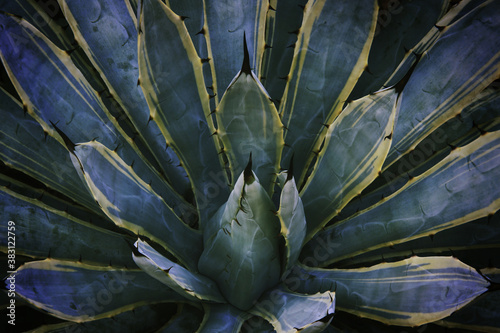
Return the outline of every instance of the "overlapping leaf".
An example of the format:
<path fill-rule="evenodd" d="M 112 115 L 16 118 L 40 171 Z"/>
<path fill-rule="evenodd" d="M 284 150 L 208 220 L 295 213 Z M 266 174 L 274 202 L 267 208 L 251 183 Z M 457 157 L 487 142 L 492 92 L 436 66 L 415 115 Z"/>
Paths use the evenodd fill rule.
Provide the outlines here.
<path fill-rule="evenodd" d="M 249 309 L 263 291 L 273 286 L 278 282 L 280 271 L 280 262 L 278 250 L 279 222 L 273 211 L 273 203 L 251 170 L 251 163 L 240 176 L 228 200 L 213 217 L 204 233 L 204 250 L 198 265 L 200 272 L 216 281 L 220 290 L 229 303 L 243 310 Z"/>
<path fill-rule="evenodd" d="M 41 204 L 37 205 L 30 199 L 20 195 L 0 191 L 0 208 L 2 212 L 3 219 L 0 224 L 0 228 L 5 236 L 9 229 L 8 221 L 14 221 L 14 228 L 12 232 L 16 240 L 16 254 L 37 258 L 47 258 L 76 260 L 106 266 L 110 264 L 121 266 L 133 267 L 133 262 L 128 247 L 125 242 L 126 236 L 98 227 L 74 217 L 65 212 Z M 2 237 L 0 241 L 0 248 L 6 251 L 8 247 L 8 237 Z"/>
<path fill-rule="evenodd" d="M 238 333 L 245 319 L 249 317 L 249 315 L 228 304 L 216 304 L 216 305 L 205 306 L 205 316 L 197 332 L 200 333 L 215 333 L 219 332 Z"/>
<path fill-rule="evenodd" d="M 375 34 L 368 59 L 368 65 L 358 81 L 349 98 L 352 99 L 357 99 L 381 89 L 386 81 L 393 72 L 404 57 L 406 52 L 414 47 L 436 23 L 449 6 L 449 0 L 443 0 L 439 1 L 431 0 L 420 0 L 416 1 L 392 1 L 384 2 L 379 11 L 378 19 Z"/>
<path fill-rule="evenodd" d="M 495 213 L 500 207 L 500 188 L 495 184 L 500 175 L 500 131 L 488 133 L 466 146 L 456 149 L 446 158 L 427 172 L 415 178 L 391 196 L 353 217 L 337 223 L 318 234 L 316 239 L 305 246 L 303 256 L 309 257 L 326 245 L 331 249 L 330 254 L 319 261 L 321 265 L 347 258 L 368 251 L 434 234 L 438 232 Z M 340 242 L 343 246 L 334 246 Z"/>
<path fill-rule="evenodd" d="M 283 287 L 279 287 L 264 294 L 250 311 L 252 313 L 268 320 L 273 326 L 277 332 L 295 333 L 296 332 L 320 332 L 328 326 L 332 319 L 332 316 L 335 310 L 335 293 L 330 291 L 305 295 L 292 292 Z"/>
<path fill-rule="evenodd" d="M 144 0 L 142 6 L 139 40 L 139 64 L 140 82 L 151 112 L 150 118 L 157 123 L 167 142 L 178 155 L 192 183 L 200 216 L 202 227 L 227 197 L 227 187 L 224 172 L 219 161 L 214 139 L 211 135 L 215 131 L 210 114 L 208 95 L 204 82 L 201 60 L 198 56 L 181 18 L 173 12 L 159 0 Z"/>
<path fill-rule="evenodd" d="M 292 174 L 292 170 L 288 170 L 286 179 L 283 180 L 278 213 L 278 217 L 281 225 L 281 234 L 284 238 L 285 242 L 285 251 L 282 263 L 282 270 L 285 275 L 288 272 L 296 262 L 300 254 L 306 234 L 306 227 L 307 227 L 303 205 L 302 201 L 299 195 L 298 189 Z"/>
<path fill-rule="evenodd" d="M 366 268 L 344 270 L 340 269 L 325 270 L 302 267 L 294 272 L 297 277 L 298 289 L 302 292 L 310 293 L 327 290 L 335 290 L 337 297 L 336 309 L 353 313 L 360 316 L 378 320 L 391 325 L 412 326 L 420 325 L 441 319 L 467 304 L 487 290 L 489 283 L 477 272 L 472 268 L 451 257 L 413 257 L 409 259 L 393 263 L 385 263 Z"/>
<path fill-rule="evenodd" d="M 175 292 L 165 287 L 145 273 L 139 270 L 117 269 L 94 266 L 66 261 L 47 259 L 46 260 L 27 263 L 20 268 L 15 276 L 16 284 L 16 293 L 36 307 L 44 310 L 59 318 L 77 322 L 90 321 L 110 317 L 135 308 L 141 305 L 167 301 L 174 302 L 183 302 L 184 299 Z"/>
<path fill-rule="evenodd" d="M 267 1 L 247 0 L 205 0 L 206 35 L 213 76 L 213 83 L 215 90 L 217 100 L 220 100 L 243 62 L 243 54 L 239 51 L 243 49 L 243 38 L 245 34 L 248 42 L 250 58 L 249 56 L 250 67 L 258 74 L 265 45 L 265 40 L 264 38 L 267 7 Z"/>
<path fill-rule="evenodd" d="M 361 74 L 366 64 L 369 49 L 375 28 L 377 6 L 374 0 L 333 2 L 321 0 L 319 1 L 310 1 L 306 6 L 302 25 L 295 48 L 295 53 L 283 98 L 279 111 L 285 128 L 285 143 L 291 148 L 284 151 L 282 167 L 288 166 L 291 157 L 294 153 L 297 183 L 302 184 L 309 165 L 314 156 L 313 151 L 318 151 L 325 134 L 325 124 L 330 125 L 340 112 L 356 81 Z"/>
<path fill-rule="evenodd" d="M 244 52 L 246 56 L 242 68 L 226 91 L 217 109 L 216 114 L 219 134 L 229 161 L 233 185 L 243 170 L 250 154 L 251 154 L 255 172 L 262 186 L 271 194 L 274 188 L 274 182 L 279 169 L 279 163 L 283 146 L 283 128 L 276 109 L 269 96 L 249 66 L 249 57 L 245 42 Z"/>
<path fill-rule="evenodd" d="M 40 125 L 29 115 L 23 113 L 22 106 L 12 96 L 0 88 L 0 116 L 2 120 L 0 124 L 0 156 L 3 162 L 18 170 L 22 171 L 28 175 L 42 182 L 47 186 L 61 193 L 99 214 L 100 210 L 84 185 L 79 179 L 66 149 L 50 136 L 47 137 Z"/>
<path fill-rule="evenodd" d="M 133 258 L 137 265 L 150 275 L 170 288 L 189 300 L 194 301 L 202 300 L 222 303 L 226 303 L 214 282 L 205 276 L 188 271 L 187 269 L 175 263 L 162 255 L 146 242 L 139 239 L 134 245 L 137 250 L 133 254 Z"/>
<path fill-rule="evenodd" d="M 421 58 L 404 89 L 393 138 L 393 144 L 384 167 L 390 165 L 402 155 L 412 149 L 437 127 L 460 112 L 462 108 L 470 103 L 476 95 L 500 76 L 500 34 L 495 33 L 499 26 L 498 13 L 500 9 L 500 4 L 495 1 L 488 1 L 474 10 L 474 15 L 469 14 L 447 28 L 435 45 Z M 448 61 L 452 58 L 460 58 L 460 62 Z"/>
<path fill-rule="evenodd" d="M 353 102 L 349 105 L 329 128 L 324 146 L 318 157 L 314 170 L 301 193 L 307 221 L 307 239 L 309 239 L 335 215 L 354 197 L 373 181 L 380 170 L 391 143 L 391 135 L 397 107 L 396 106 L 397 94 L 394 89 L 389 89 Z"/>
<path fill-rule="evenodd" d="M 132 167 L 127 165 L 116 154 L 99 143 L 94 141 L 76 146 L 74 154 L 77 159 L 74 164 L 82 169 L 83 176 L 95 199 L 109 218 L 117 225 L 138 234 L 146 236 L 162 245 L 189 267 L 195 267 L 201 251 L 201 244 L 202 238 L 201 233 L 187 226 L 180 219 L 158 194 L 149 185 L 139 178 Z"/>
<path fill-rule="evenodd" d="M 182 169 L 178 165 L 178 158 L 171 149 L 165 149 L 165 143 L 162 139 L 162 134 L 155 122 L 151 122 L 149 118 L 150 112 L 142 91 L 137 82 L 139 75 L 137 47 L 137 35 L 135 15 L 125 1 L 110 2 L 97 0 L 88 2 L 86 6 L 82 6 L 80 1 L 66 0 L 61 0 L 62 8 L 67 19 L 76 35 L 78 41 L 106 84 L 116 102 L 116 107 L 122 108 L 134 125 L 140 137 L 144 138 L 147 145 L 152 150 L 157 161 L 168 179 L 181 194 L 189 190 L 189 182 Z"/>

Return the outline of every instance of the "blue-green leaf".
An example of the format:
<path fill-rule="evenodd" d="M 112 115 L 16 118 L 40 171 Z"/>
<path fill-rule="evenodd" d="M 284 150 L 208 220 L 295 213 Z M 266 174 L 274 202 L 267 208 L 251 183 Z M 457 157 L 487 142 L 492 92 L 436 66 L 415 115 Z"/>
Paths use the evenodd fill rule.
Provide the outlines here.
<path fill-rule="evenodd" d="M 449 0 L 411 0 L 409 1 L 392 1 L 384 2 L 379 11 L 377 27 L 368 59 L 368 66 L 359 79 L 349 98 L 350 99 L 357 99 L 381 89 L 386 81 L 404 57 L 406 52 L 414 47 L 436 23 L 441 16 L 448 8 L 449 4 Z"/>
<path fill-rule="evenodd" d="M 191 181 L 200 215 L 201 228 L 205 225 L 208 219 L 226 199 L 228 193 L 226 176 L 219 159 L 216 147 L 216 138 L 211 136 L 215 130 L 210 113 L 209 98 L 203 78 L 202 61 L 198 56 L 181 17 L 174 13 L 159 0 L 144 0 L 142 6 L 139 36 L 139 64 L 140 82 L 151 112 L 150 118 L 157 123 L 167 142 L 177 154 Z"/>
<path fill-rule="evenodd" d="M 238 333 L 245 319 L 250 315 L 228 304 L 213 304 L 215 305 L 205 306 L 205 315 L 202 323 L 196 333 L 216 333 L 221 332 L 234 333 Z"/>
<path fill-rule="evenodd" d="M 349 265 L 366 265 L 366 263 L 383 260 L 388 260 L 393 261 L 397 258 L 405 258 L 414 255 L 453 255 L 468 265 L 475 267 L 480 267 L 484 265 L 488 265 L 488 256 L 495 256 L 495 250 L 500 252 L 500 211 L 494 215 L 486 217 L 451 228 L 442 231 L 428 237 L 419 238 L 415 240 L 393 245 L 388 248 L 382 248 L 372 251 L 345 260 L 341 263 Z M 484 255 L 478 257 L 476 251 L 485 251 Z"/>
<path fill-rule="evenodd" d="M 29 115 L 23 113 L 22 105 L 5 91 L 0 88 L 0 130 L 0 157 L 4 163 L 40 181 L 50 188 L 56 190 L 99 214 L 100 210 L 85 186 L 79 179 L 66 149 L 52 137 L 46 135 L 40 125 Z"/>
<path fill-rule="evenodd" d="M 78 41 L 106 84 L 118 106 L 122 108 L 133 124 L 138 133 L 138 137 L 143 137 L 145 142 L 152 151 L 157 160 L 158 164 L 163 170 L 167 178 L 180 193 L 185 193 L 189 188 L 189 181 L 184 177 L 185 173 L 178 165 L 178 160 L 174 152 L 170 149 L 166 149 L 162 134 L 156 123 L 149 121 L 149 109 L 141 88 L 137 84 L 139 74 L 137 48 L 137 35 L 136 24 L 126 1 L 119 1 L 113 2 L 97 0 L 83 2 L 71 0 L 63 0 L 61 2 L 64 13 Z"/>
<path fill-rule="evenodd" d="M 301 199 L 293 176 L 287 177 L 288 178 L 283 181 L 280 199 L 280 206 L 278 212 L 278 216 L 281 226 L 281 234 L 285 240 L 285 250 L 282 270 L 285 275 L 296 262 L 300 254 L 306 234 L 306 222 L 303 204 Z"/>
<path fill-rule="evenodd" d="M 220 293 L 215 282 L 204 276 L 190 271 L 163 256 L 146 242 L 139 239 L 134 245 L 139 252 L 133 254 L 133 259 L 137 265 L 154 278 L 163 283 L 187 299 L 193 301 L 201 300 L 225 303 L 224 299 Z"/>
<path fill-rule="evenodd" d="M 487 133 L 468 145 L 458 148 L 434 167 L 421 175 L 414 178 L 398 191 L 384 200 L 352 217 L 337 223 L 319 233 L 315 239 L 305 246 L 303 253 L 304 258 L 318 252 L 326 244 L 330 247 L 337 247 L 327 256 L 323 256 L 319 264 L 324 265 L 376 249 L 408 241 L 433 234 L 494 213 L 500 208 L 500 188 L 495 181 L 500 178 L 500 131 Z"/>
<path fill-rule="evenodd" d="M 42 261 L 29 262 L 20 268 L 15 276 L 17 294 L 36 307 L 44 310 L 59 318 L 77 322 L 90 321 L 113 316 L 123 312 L 131 310 L 141 305 L 162 302 L 184 302 L 183 298 L 173 291 L 140 270 L 118 269 L 88 265 L 74 262 L 47 259 Z"/>
<path fill-rule="evenodd" d="M 278 246 L 278 239 L 280 228 L 279 222 L 275 214 L 272 201 L 248 166 L 240 176 L 226 204 L 224 204 L 214 216 L 204 231 L 204 249 L 198 265 L 200 272 L 216 281 L 221 292 L 230 303 L 243 310 L 248 310 L 263 291 L 275 285 L 279 281 L 280 267 L 280 262 Z"/>
<path fill-rule="evenodd" d="M 474 269 L 451 257 L 412 257 L 412 258 L 393 263 L 384 263 L 367 268 L 351 269 L 323 269 L 308 268 L 304 266 L 297 268 L 295 281 L 300 292 L 311 293 L 328 290 L 335 290 L 337 302 L 336 309 L 377 320 L 391 325 L 412 326 L 420 325 L 442 319 L 467 304 L 487 290 L 489 283 Z"/>
<path fill-rule="evenodd" d="M 394 120 L 397 110 L 397 94 L 394 89 L 388 89 L 352 102 L 346 108 L 329 128 L 323 148 L 319 154 L 314 170 L 301 193 L 303 203 L 307 221 L 307 239 L 309 239 L 318 231 L 350 201 L 375 179 L 381 168 L 390 146 Z"/>
<path fill-rule="evenodd" d="M 252 314 L 260 316 L 270 322 L 277 332 L 291 333 L 300 332 L 322 332 L 331 321 L 335 308 L 335 293 L 330 291 L 305 295 L 292 292 L 283 287 L 279 287 L 265 293 L 250 311 Z"/>
<path fill-rule="evenodd" d="M 10 192 L 5 188 L 0 193 L 0 208 L 3 217 L 0 223 L 0 229 L 5 236 L 10 231 L 8 221 L 14 221 L 13 230 L 16 241 L 16 254 L 37 258 L 43 258 L 50 257 L 56 259 L 80 260 L 84 262 L 106 266 L 110 264 L 115 265 L 133 267 L 134 265 L 130 254 L 130 250 L 125 241 L 129 237 L 98 227 L 74 217 L 67 213 L 36 202 L 32 199 Z M 8 243 L 8 238 L 3 236 L 0 240 L 0 249 L 7 253 Z"/>
<path fill-rule="evenodd" d="M 216 113 L 219 134 L 229 161 L 233 185 L 243 170 L 251 153 L 255 172 L 262 186 L 271 194 L 274 188 L 274 182 L 279 169 L 279 164 L 283 147 L 283 128 L 276 109 L 269 96 L 253 72 L 247 73 L 242 69 L 234 79 L 221 100 Z"/>
<path fill-rule="evenodd" d="M 74 152 L 76 159 L 74 163 L 82 169 L 83 176 L 95 199 L 109 218 L 117 225 L 138 234 L 146 236 L 162 245 L 189 267 L 194 268 L 201 253 L 202 239 L 201 233 L 187 226 L 152 188 L 152 187 L 137 176 L 132 167 L 124 163 L 116 153 L 108 149 L 100 143 L 94 141 L 77 145 Z"/>
<path fill-rule="evenodd" d="M 114 149 L 127 164 L 134 164 L 135 170 L 145 182 L 151 182 L 151 186 L 172 206 L 183 205 L 188 214 L 192 208 L 176 193 L 164 181 L 152 166 L 145 162 L 139 149 L 105 106 L 102 100 L 76 67 L 67 53 L 59 49 L 44 36 L 25 21 L 9 15 L 0 13 L 0 23 L 4 32 L 0 35 L 0 56 L 13 83 L 28 113 L 39 122 L 45 131 L 64 145 L 68 144 L 60 132 L 64 133 L 73 142 L 84 142 L 96 139 L 110 149 Z"/>
<path fill-rule="evenodd" d="M 266 34 L 266 48 L 262 60 L 262 64 L 258 76 L 271 97 L 276 103 L 280 102 L 287 82 L 285 79 L 289 73 L 294 53 L 293 47 L 297 40 L 297 34 L 301 26 L 303 15 L 303 7 L 307 1 L 303 0 L 297 0 L 293 1 L 287 0 L 271 0 L 269 4 L 271 8 L 267 11 Z"/>
<path fill-rule="evenodd" d="M 320 147 L 326 131 L 325 125 L 330 125 L 340 112 L 355 83 L 366 65 L 369 49 L 374 32 L 378 5 L 373 0 L 358 1 L 319 1 L 309 1 L 304 10 L 304 17 L 295 48 L 295 53 L 283 98 L 279 110 L 285 129 L 285 142 L 291 149 L 285 149 L 281 167 L 286 168 L 293 153 L 294 154 L 297 183 L 301 185 L 306 175 L 307 167 Z"/>
<path fill-rule="evenodd" d="M 250 66 L 258 74 L 261 63 L 265 45 L 264 35 L 265 31 L 266 13 L 268 9 L 266 5 L 266 1 L 248 0 L 205 0 L 205 11 L 206 23 L 205 23 L 207 43 L 209 58 L 213 60 L 210 63 L 212 69 L 214 90 L 217 100 L 221 99 L 235 75 L 239 70 L 243 61 L 243 38 L 246 34 L 249 50 L 249 56 Z"/>
<path fill-rule="evenodd" d="M 461 109 L 471 103 L 477 94 L 500 76 L 500 34 L 496 33 L 500 26 L 498 15 L 500 8 L 500 3 L 496 1 L 488 1 L 455 23 L 446 27 L 445 31 L 433 47 L 424 54 L 417 65 L 403 90 L 400 109 L 394 130 L 393 143 L 385 164 L 384 169 L 393 163 L 404 154 L 412 149 L 430 133 L 449 119 L 460 113 Z M 449 61 L 450 58 L 462 60 L 458 62 Z"/>

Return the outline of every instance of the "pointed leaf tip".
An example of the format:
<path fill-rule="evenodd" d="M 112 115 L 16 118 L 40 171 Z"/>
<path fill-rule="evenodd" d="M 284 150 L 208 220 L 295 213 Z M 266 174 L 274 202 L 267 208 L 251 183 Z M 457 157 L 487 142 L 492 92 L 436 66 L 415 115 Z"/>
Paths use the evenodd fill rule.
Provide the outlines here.
<path fill-rule="evenodd" d="M 247 45 L 245 31 L 244 33 L 243 39 L 244 51 L 244 56 L 241 72 L 247 74 L 251 74 L 250 59 Z"/>
<path fill-rule="evenodd" d="M 244 177 L 245 183 L 251 182 L 253 179 L 254 178 L 252 170 L 252 154 L 250 151 L 249 160 L 244 170 Z"/>

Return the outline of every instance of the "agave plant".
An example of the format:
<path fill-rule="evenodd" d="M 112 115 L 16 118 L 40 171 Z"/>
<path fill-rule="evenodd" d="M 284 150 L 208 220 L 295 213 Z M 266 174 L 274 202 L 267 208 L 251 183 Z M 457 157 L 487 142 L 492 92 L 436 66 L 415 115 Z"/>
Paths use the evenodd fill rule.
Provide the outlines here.
<path fill-rule="evenodd" d="M 500 1 L 434 0 L 393 1 L 261 0 L 176 0 L 0 1 L 0 55 L 4 69 L 1 82 L 0 167 L 1 244 L 7 293 L 3 296 L 3 319 L 9 329 L 38 329 L 43 332 L 332 332 L 424 330 L 435 331 L 449 327 L 480 331 L 500 331 L 499 291 L 500 197 L 500 91 L 495 81 L 500 77 Z"/>

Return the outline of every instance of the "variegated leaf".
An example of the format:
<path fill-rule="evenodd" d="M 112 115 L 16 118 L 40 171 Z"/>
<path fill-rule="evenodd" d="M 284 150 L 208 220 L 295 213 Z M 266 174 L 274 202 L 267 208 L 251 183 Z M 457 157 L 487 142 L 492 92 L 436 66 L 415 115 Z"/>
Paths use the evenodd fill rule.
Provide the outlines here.
<path fill-rule="evenodd" d="M 216 115 L 218 127 L 218 133 L 224 146 L 224 150 L 228 158 L 231 172 L 233 186 L 246 165 L 250 153 L 255 167 L 255 172 L 262 186 L 271 194 L 274 189 L 274 182 L 279 169 L 279 164 L 283 147 L 283 128 L 276 109 L 268 94 L 249 66 L 249 56 L 245 41 L 244 46 L 245 59 L 242 68 L 228 88 L 217 108 Z"/>
<path fill-rule="evenodd" d="M 340 112 L 355 83 L 366 65 L 370 45 L 374 34 L 377 11 L 376 1 L 369 0 L 361 1 L 309 1 L 305 8 L 303 21 L 295 48 L 295 53 L 283 98 L 279 110 L 285 129 L 285 142 L 290 149 L 285 149 L 281 167 L 288 167 L 291 156 L 295 154 L 295 166 L 297 183 L 301 186 L 307 173 L 307 167 L 320 147 L 326 132 L 325 125 L 330 125 Z"/>
<path fill-rule="evenodd" d="M 222 303 L 226 302 L 220 293 L 215 282 L 204 276 L 190 271 L 162 255 L 146 242 L 139 239 L 134 245 L 137 250 L 133 254 L 133 258 L 135 262 L 141 269 L 179 294 L 189 300 L 194 301 L 204 300 Z"/>
<path fill-rule="evenodd" d="M 173 291 L 140 270 L 118 269 L 88 265 L 74 262 L 47 259 L 28 263 L 19 268 L 15 277 L 17 294 L 36 307 L 46 311 L 59 318 L 76 322 L 84 322 L 111 317 L 123 312 L 128 311 L 145 304 L 161 302 L 184 302 L 183 298 Z"/>
<path fill-rule="evenodd" d="M 500 3 L 496 1 L 488 1 L 474 10 L 474 15 L 468 15 L 448 27 L 433 47 L 422 56 L 403 90 L 400 109 L 394 130 L 393 143 L 384 166 L 386 168 L 412 149 L 436 128 L 460 112 L 462 108 L 471 103 L 476 95 L 500 76 L 500 34 L 496 33 L 500 26 L 498 15 L 500 8 Z M 460 58 L 460 62 L 448 61 L 452 58 Z"/>
<path fill-rule="evenodd" d="M 500 176 L 500 132 L 487 133 L 465 147 L 457 148 L 448 156 L 434 167 L 421 175 L 414 178 L 398 191 L 386 199 L 350 218 L 337 223 L 319 233 L 315 239 L 306 245 L 302 254 L 304 258 L 320 252 L 324 254 L 318 264 L 324 265 L 376 249 L 430 235 L 494 213 L 500 208 L 500 187 L 496 186 L 496 181 Z M 328 254 L 323 251 L 326 245 Z"/>
<path fill-rule="evenodd" d="M 230 303 L 243 310 L 247 310 L 260 295 L 265 290 L 275 285 L 279 281 L 280 268 L 279 249 L 278 251 L 279 222 L 274 212 L 273 203 L 251 169 L 250 163 L 240 176 L 228 200 L 213 217 L 204 233 L 204 250 L 198 264 L 200 272 L 216 281 L 221 292 Z"/>
<path fill-rule="evenodd" d="M 201 228 L 205 225 L 208 219 L 226 199 L 228 193 L 226 176 L 219 159 L 213 134 L 215 130 L 210 113 L 209 98 L 204 82 L 202 67 L 202 61 L 198 56 L 182 19 L 159 0 L 144 0 L 142 4 L 139 37 L 139 63 L 140 83 L 151 111 L 150 118 L 157 123 L 167 142 L 177 154 L 191 181 L 200 215 Z"/>
<path fill-rule="evenodd" d="M 79 43 L 110 90 L 112 96 L 119 107 L 123 109 L 137 130 L 138 136 L 143 138 L 147 146 L 154 154 L 157 164 L 163 171 L 169 181 L 178 192 L 184 194 L 190 189 L 189 181 L 185 176 L 183 169 L 178 166 L 179 162 L 177 157 L 171 149 L 165 149 L 165 141 L 160 130 L 155 122 L 151 122 L 149 118 L 150 112 L 141 88 L 137 84 L 139 74 L 137 48 L 137 35 L 135 15 L 126 1 L 119 1 L 113 2 L 97 0 L 83 2 L 71 0 L 60 0 L 61 6 L 68 21 Z"/>
<path fill-rule="evenodd" d="M 335 311 L 335 293 L 330 291 L 318 293 L 301 294 L 292 292 L 283 287 L 279 287 L 269 291 L 264 294 L 250 311 L 250 313 L 260 316 L 270 322 L 277 332 L 289 333 L 302 332 L 322 332 L 329 324 Z"/>
<path fill-rule="evenodd" d="M 198 259 L 201 253 L 201 246 L 202 236 L 199 231 L 192 229 L 182 222 L 172 209 L 165 202 L 150 186 L 137 176 L 132 167 L 124 163 L 117 154 L 96 141 L 77 145 L 74 152 L 75 165 L 81 169 L 83 176 L 95 199 L 109 218 L 117 225 L 127 229 L 137 234 L 146 236 L 162 245 L 189 267 L 196 267 Z"/>
<path fill-rule="evenodd" d="M 294 282 L 300 292 L 311 293 L 328 290 L 335 290 L 337 302 L 336 306 L 338 310 L 346 311 L 362 317 L 366 317 L 392 325 L 409 326 L 423 325 L 446 317 L 458 309 L 464 306 L 486 291 L 490 284 L 474 269 L 451 257 L 412 257 L 412 258 L 392 263 L 385 263 L 366 268 L 352 269 L 316 269 L 303 266 L 296 269 Z"/>
<path fill-rule="evenodd" d="M 381 168 L 390 146 L 394 120 L 397 110 L 397 92 L 393 89 L 388 89 L 355 101 L 349 104 L 343 112 L 329 128 L 324 146 L 319 154 L 313 171 L 301 194 L 307 221 L 307 241 L 318 231 L 350 201 L 375 179 Z"/>

